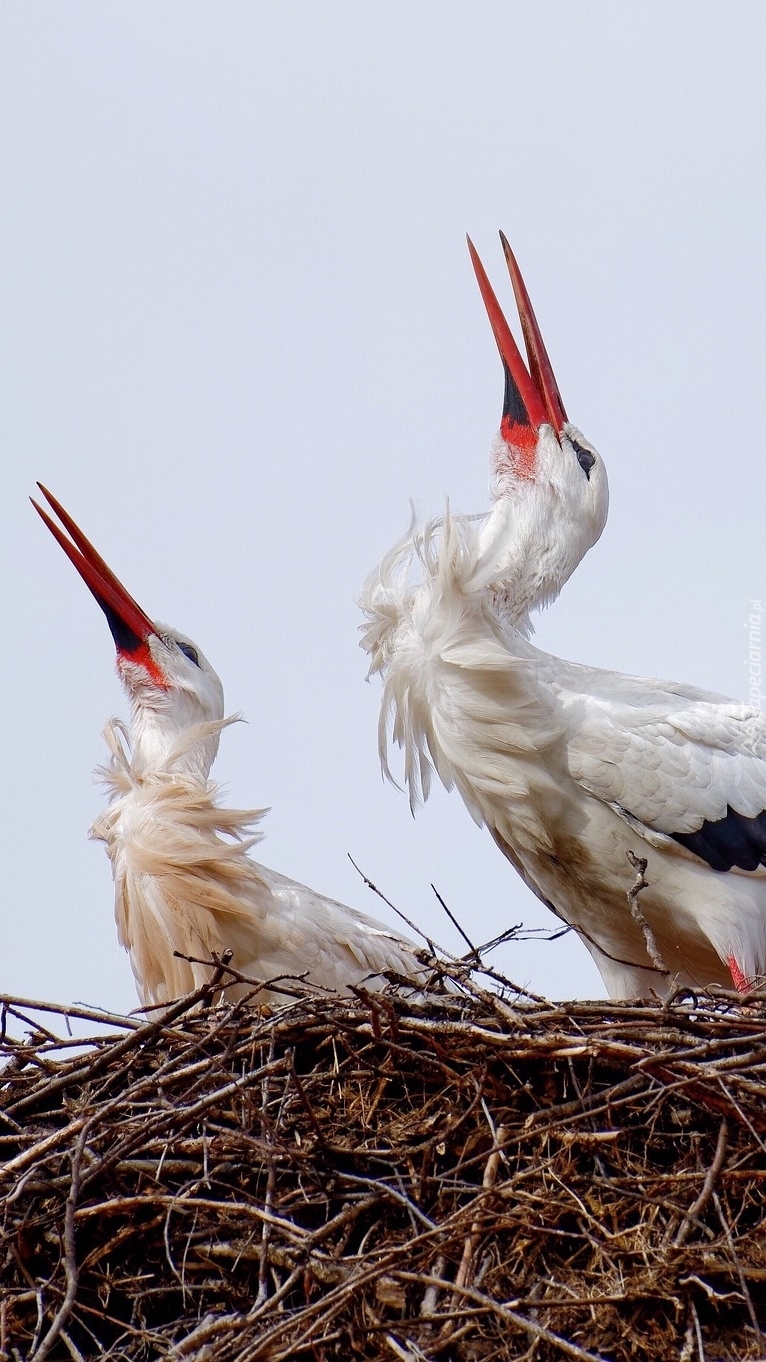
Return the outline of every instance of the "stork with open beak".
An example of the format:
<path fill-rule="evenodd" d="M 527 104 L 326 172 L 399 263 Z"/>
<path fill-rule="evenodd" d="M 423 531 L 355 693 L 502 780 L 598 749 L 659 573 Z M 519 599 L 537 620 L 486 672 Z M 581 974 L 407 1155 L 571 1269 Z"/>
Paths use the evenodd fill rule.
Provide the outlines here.
<path fill-rule="evenodd" d="M 105 728 L 111 761 L 101 773 L 110 794 L 109 807 L 93 826 L 92 835 L 106 844 L 115 882 L 115 914 L 120 942 L 128 952 L 142 1006 L 165 1004 L 206 982 L 213 968 L 212 958 L 231 948 L 233 968 L 260 981 L 302 975 L 311 985 L 341 991 L 362 983 L 375 990 L 385 986 L 384 970 L 424 980 L 413 946 L 376 921 L 254 862 L 247 853 L 262 834 L 255 829 L 264 812 L 227 809 L 218 804 L 216 785 L 208 778 L 225 726 L 222 682 L 191 639 L 152 620 L 128 593 L 58 501 L 38 483 L 60 526 L 39 504 L 32 502 L 103 610 L 117 648 L 117 671 L 131 702 L 130 726 L 115 718 Z M 242 983 L 227 990 L 227 996 L 241 996 L 253 990 Z"/>
<path fill-rule="evenodd" d="M 500 431 L 492 446 L 493 506 L 482 518 L 449 514 L 405 535 L 366 582 L 361 603 L 367 618 L 363 642 L 384 685 L 379 736 L 380 758 L 387 773 L 389 736 L 403 748 L 405 776 L 412 805 L 427 797 L 432 770 L 460 795 L 536 895 L 575 930 L 592 954 L 612 998 L 629 998 L 714 983 L 745 990 L 766 973 L 766 723 L 757 709 L 686 685 L 621 675 L 564 661 L 532 647 L 529 612 L 553 600 L 604 527 L 609 504 L 603 461 L 567 417 L 524 283 L 510 247 L 501 235 L 526 345 L 526 367 L 473 245 L 468 247 L 505 371 L 505 396 Z M 649 861 L 640 903 L 644 921 L 632 917 L 625 894 L 632 881 L 627 852 Z"/>

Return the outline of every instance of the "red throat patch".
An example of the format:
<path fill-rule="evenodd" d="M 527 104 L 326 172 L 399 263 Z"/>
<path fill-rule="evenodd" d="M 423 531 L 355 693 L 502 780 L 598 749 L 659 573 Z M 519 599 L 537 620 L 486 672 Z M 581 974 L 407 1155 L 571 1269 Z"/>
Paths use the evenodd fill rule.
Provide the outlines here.
<path fill-rule="evenodd" d="M 504 416 L 501 421 L 500 432 L 503 439 L 510 447 L 513 452 L 513 465 L 519 476 L 530 480 L 534 479 L 536 471 L 536 454 L 538 438 L 538 431 L 533 427 L 516 423 L 508 416 Z"/>
<path fill-rule="evenodd" d="M 151 680 L 159 689 L 166 690 L 170 688 L 168 681 L 158 667 L 147 643 L 143 642 L 133 652 L 118 651 L 118 671 L 122 661 L 129 662 L 143 669 Z"/>

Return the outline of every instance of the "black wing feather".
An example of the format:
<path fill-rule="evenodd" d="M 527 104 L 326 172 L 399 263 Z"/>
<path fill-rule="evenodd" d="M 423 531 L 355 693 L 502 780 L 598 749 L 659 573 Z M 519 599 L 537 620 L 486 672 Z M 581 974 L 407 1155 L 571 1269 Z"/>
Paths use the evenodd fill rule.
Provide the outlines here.
<path fill-rule="evenodd" d="M 699 830 L 692 833 L 675 833 L 671 834 L 676 841 L 701 858 L 714 870 L 724 872 L 736 867 L 746 871 L 754 871 L 762 864 L 766 864 L 766 810 L 753 817 L 746 817 L 727 807 L 727 814 L 717 821 L 705 821 Z"/>

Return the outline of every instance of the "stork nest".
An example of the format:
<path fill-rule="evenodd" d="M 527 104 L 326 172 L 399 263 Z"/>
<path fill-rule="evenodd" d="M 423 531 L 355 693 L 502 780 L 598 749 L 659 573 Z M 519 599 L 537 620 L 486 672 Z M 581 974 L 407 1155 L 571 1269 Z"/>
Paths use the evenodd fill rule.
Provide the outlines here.
<path fill-rule="evenodd" d="M 299 993 L 267 1011 L 222 1002 L 203 990 L 149 1022 L 4 998 L 0 1082 L 0 1358 L 189 1359 L 194 1362 L 360 1359 L 647 1359 L 753 1359 L 766 1357 L 766 1005 L 756 998 L 743 1007 L 727 996 L 678 999 L 664 1006 L 592 1003 L 548 1004 L 511 991 L 488 993 L 460 975 L 458 990 L 413 998 L 364 992 L 348 999 Z M 87 1041 L 59 1037 L 42 1016 L 58 1012 L 103 1028 Z"/>

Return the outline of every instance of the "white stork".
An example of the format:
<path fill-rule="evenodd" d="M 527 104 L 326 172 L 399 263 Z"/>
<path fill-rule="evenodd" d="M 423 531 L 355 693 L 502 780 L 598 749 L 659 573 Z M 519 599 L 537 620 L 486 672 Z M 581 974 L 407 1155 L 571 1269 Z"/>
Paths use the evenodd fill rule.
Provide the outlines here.
<path fill-rule="evenodd" d="M 149 619 L 54 497 L 38 484 L 67 534 L 33 500 L 33 504 L 86 583 L 105 615 L 117 649 L 117 670 L 131 703 L 131 726 L 113 718 L 104 731 L 111 757 L 101 773 L 110 795 L 109 807 L 90 832 L 106 844 L 115 883 L 115 914 L 120 942 L 128 952 L 142 1006 L 164 1004 L 198 987 L 211 976 L 211 956 L 232 949 L 232 967 L 259 980 L 305 975 L 309 984 L 342 992 L 363 982 L 375 990 L 384 987 L 383 971 L 425 979 L 412 945 L 380 923 L 252 861 L 247 851 L 263 835 L 254 830 L 265 811 L 226 809 L 217 802 L 217 786 L 208 779 L 223 729 L 234 720 L 224 717 L 222 682 L 191 639 Z M 240 996 L 253 990 L 242 983 L 227 990 L 227 996 Z"/>
<path fill-rule="evenodd" d="M 526 344 L 528 371 L 470 240 L 471 256 L 506 374 L 502 427 L 492 446 L 493 504 L 487 515 L 468 517 L 451 513 L 407 534 L 365 583 L 361 604 L 367 618 L 363 643 L 384 685 L 379 734 L 380 756 L 387 775 L 389 731 L 404 751 L 404 771 L 412 806 L 427 797 L 432 769 L 447 788 L 456 787 L 477 823 L 486 825 L 500 848 L 535 894 L 576 931 L 591 952 L 612 998 L 626 998 L 715 983 L 746 990 L 766 973 L 766 722 L 756 708 L 690 686 L 623 675 L 563 661 L 531 646 L 529 611 L 553 600 L 605 525 L 609 497 L 605 469 L 597 452 L 568 420 L 513 252 L 501 234 Z M 648 860 L 640 912 L 632 915 L 626 896 L 633 880 L 628 852 Z"/>

